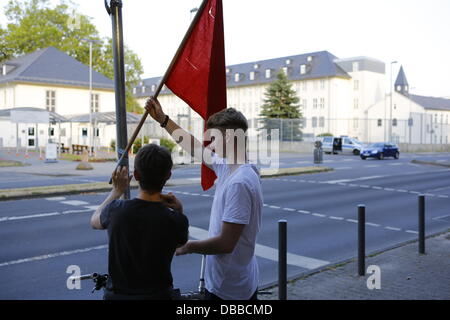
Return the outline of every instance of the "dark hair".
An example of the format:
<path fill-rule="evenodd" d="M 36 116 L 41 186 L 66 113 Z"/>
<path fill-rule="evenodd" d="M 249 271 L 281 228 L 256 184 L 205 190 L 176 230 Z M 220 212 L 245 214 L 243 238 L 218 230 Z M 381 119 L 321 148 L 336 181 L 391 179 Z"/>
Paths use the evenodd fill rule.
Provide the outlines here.
<path fill-rule="evenodd" d="M 138 152 L 135 158 L 134 167 L 140 176 L 139 184 L 142 189 L 148 191 L 159 192 L 163 189 L 173 165 L 173 164 L 170 152 L 166 148 L 153 144 L 149 144 L 141 148 Z"/>
<path fill-rule="evenodd" d="M 228 108 L 214 114 L 208 119 L 207 124 L 207 128 L 210 129 L 216 128 L 219 129 L 242 129 L 245 133 L 248 128 L 248 124 L 247 120 L 243 114 L 239 111 L 233 108 Z"/>

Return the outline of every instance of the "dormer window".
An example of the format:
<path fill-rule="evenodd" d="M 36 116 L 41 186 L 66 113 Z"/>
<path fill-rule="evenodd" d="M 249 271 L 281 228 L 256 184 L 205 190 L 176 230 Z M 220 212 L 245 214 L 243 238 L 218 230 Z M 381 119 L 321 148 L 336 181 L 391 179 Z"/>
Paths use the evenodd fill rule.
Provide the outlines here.
<path fill-rule="evenodd" d="M 226 68 L 226 72 L 227 74 L 231 72 L 231 69 L 230 68 Z"/>
<path fill-rule="evenodd" d="M 266 69 L 265 73 L 265 77 L 268 79 L 269 78 L 271 78 L 271 69 Z"/>
<path fill-rule="evenodd" d="M 308 56 L 307 59 L 308 62 L 311 62 L 313 58 L 312 56 Z"/>
<path fill-rule="evenodd" d="M 287 67 L 283 67 L 282 70 L 285 75 L 288 76 L 289 68 Z"/>
<path fill-rule="evenodd" d="M 355 72 L 359 71 L 359 62 L 353 62 L 352 66 L 353 72 Z"/>
<path fill-rule="evenodd" d="M 151 87 L 151 91 L 154 92 L 155 92 L 156 88 L 156 85 L 152 85 Z"/>
<path fill-rule="evenodd" d="M 142 93 L 145 93 L 146 87 L 144 86 L 142 86 Z"/>
<path fill-rule="evenodd" d="M 234 76 L 234 78 L 235 82 L 239 82 L 240 78 L 240 74 L 238 73 L 237 72 Z"/>
<path fill-rule="evenodd" d="M 287 59 L 286 61 L 286 65 L 290 65 L 292 62 L 292 60 L 291 59 Z"/>
<path fill-rule="evenodd" d="M 250 74 L 249 78 L 250 76 L 250 80 L 255 80 L 255 73 L 256 72 L 252 71 L 251 70 Z"/>
<path fill-rule="evenodd" d="M 257 69 L 259 69 L 259 64 L 254 64 L 253 68 L 256 70 Z"/>
<path fill-rule="evenodd" d="M 300 74 L 306 74 L 306 65 L 302 64 L 300 67 Z"/>
<path fill-rule="evenodd" d="M 397 87 L 397 91 L 401 91 L 401 86 L 399 84 Z"/>
<path fill-rule="evenodd" d="M 404 90 L 407 91 L 408 91 L 408 86 L 405 86 Z"/>
<path fill-rule="evenodd" d="M 135 86 L 133 89 L 133 94 L 136 94 L 137 93 L 137 89 Z"/>

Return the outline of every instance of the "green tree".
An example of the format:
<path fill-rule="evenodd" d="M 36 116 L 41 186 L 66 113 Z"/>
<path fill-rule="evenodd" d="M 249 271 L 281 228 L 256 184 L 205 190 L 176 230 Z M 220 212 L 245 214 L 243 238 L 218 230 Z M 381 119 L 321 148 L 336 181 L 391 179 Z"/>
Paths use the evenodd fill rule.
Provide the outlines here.
<path fill-rule="evenodd" d="M 95 26 L 91 23 L 90 18 L 77 12 L 76 5 L 69 1 L 62 0 L 55 7 L 51 7 L 49 0 L 9 0 L 4 12 L 8 20 L 6 27 L 0 26 L 0 61 L 8 60 L 41 49 L 52 46 L 66 53 L 84 64 L 89 65 L 89 45 L 80 40 L 87 38 L 102 41 L 93 45 L 93 69 L 112 79 L 114 75 L 112 43 L 112 38 L 101 38 Z M 143 68 L 139 58 L 134 52 L 125 46 L 124 51 L 125 57 L 127 110 L 134 112 L 143 112 L 132 94 L 132 88 L 138 84 L 143 73 Z"/>
<path fill-rule="evenodd" d="M 260 116 L 262 116 L 262 129 L 280 129 L 280 140 L 289 140 L 300 141 L 302 138 L 302 133 L 300 127 L 302 115 L 298 104 L 299 99 L 296 93 L 284 72 L 280 71 L 277 75 L 277 80 L 269 85 L 270 86 L 266 89 L 264 102 Z"/>

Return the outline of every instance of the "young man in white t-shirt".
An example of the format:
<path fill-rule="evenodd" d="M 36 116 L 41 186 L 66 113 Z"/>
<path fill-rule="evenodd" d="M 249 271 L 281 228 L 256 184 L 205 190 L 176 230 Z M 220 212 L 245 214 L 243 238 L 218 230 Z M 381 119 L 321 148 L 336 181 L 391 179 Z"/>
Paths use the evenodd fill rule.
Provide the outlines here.
<path fill-rule="evenodd" d="M 213 300 L 219 299 L 228 300 L 257 300 L 257 290 L 259 274 L 255 253 L 257 235 L 260 229 L 263 201 L 261 184 L 259 172 L 256 166 L 248 163 L 245 147 L 245 143 L 233 143 L 237 139 L 234 132 L 246 132 L 248 128 L 247 120 L 242 113 L 232 108 L 222 110 L 209 118 L 207 122 L 207 129 L 214 129 L 214 139 L 210 145 L 204 149 L 202 143 L 181 128 L 164 113 L 157 99 L 150 98 L 147 102 L 146 109 L 152 117 L 164 127 L 186 151 L 212 169 L 217 176 L 215 193 L 211 211 L 209 230 L 209 236 L 206 240 L 189 241 L 182 247 L 177 249 L 176 254 L 181 255 L 192 253 L 207 255 L 205 273 L 206 298 Z"/>

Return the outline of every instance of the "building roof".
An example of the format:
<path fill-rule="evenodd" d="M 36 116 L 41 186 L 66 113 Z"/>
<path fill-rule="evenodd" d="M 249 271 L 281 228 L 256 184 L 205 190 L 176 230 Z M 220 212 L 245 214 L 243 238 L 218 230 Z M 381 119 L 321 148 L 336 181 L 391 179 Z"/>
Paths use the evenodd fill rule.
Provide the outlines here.
<path fill-rule="evenodd" d="M 116 112 L 100 112 L 98 113 L 92 113 L 92 121 L 94 122 L 112 124 L 116 123 Z M 68 116 L 69 122 L 88 123 L 90 120 L 90 114 L 82 114 L 80 115 Z M 127 123 L 139 123 L 141 119 L 142 115 L 127 112 Z"/>
<path fill-rule="evenodd" d="M 60 122 L 66 122 L 69 120 L 68 119 L 54 112 L 51 112 L 44 109 L 38 108 L 26 107 L 21 108 L 5 109 L 0 110 L 0 118 L 10 118 L 11 114 L 11 111 L 27 111 L 40 112 L 44 112 L 49 114 L 49 119 L 51 123 Z"/>
<path fill-rule="evenodd" d="M 403 68 L 403 66 L 401 66 L 396 80 L 394 85 L 396 86 L 394 87 L 401 86 L 403 88 L 405 87 L 403 86 L 408 86 L 408 82 L 405 74 Z"/>
<path fill-rule="evenodd" d="M 287 68 L 289 80 L 297 80 L 316 79 L 330 77 L 340 77 L 350 79 L 350 75 L 339 66 L 335 61 L 338 58 L 327 51 L 316 52 L 265 60 L 227 66 L 227 87 L 232 87 L 245 86 L 259 84 L 265 84 L 273 82 L 276 78 L 277 73 L 285 67 Z M 144 79 L 136 89 L 135 97 L 146 97 L 152 94 L 162 77 Z M 164 94 L 171 93 L 169 89 L 164 87 L 160 94 Z M 301 65 L 305 65 L 305 73 L 301 75 Z M 269 78 L 266 78 L 266 70 L 271 70 Z M 251 79 L 250 72 L 254 72 L 254 79 Z M 237 80 L 235 74 L 239 75 Z M 145 87 L 143 92 L 142 87 Z"/>
<path fill-rule="evenodd" d="M 413 101 L 426 109 L 437 110 L 450 111 L 450 99 L 434 97 L 422 96 L 410 94 L 409 95 L 405 96 L 409 98 Z"/>
<path fill-rule="evenodd" d="M 62 85 L 80 87 L 89 87 L 89 66 L 87 66 L 65 53 L 53 47 L 38 50 L 34 52 L 5 62 L 1 65 L 0 76 L 0 84 L 11 82 L 19 82 Z M 94 89 L 107 89 L 114 90 L 114 81 L 93 70 L 92 84 Z M 7 73 L 3 75 L 3 68 Z"/>

